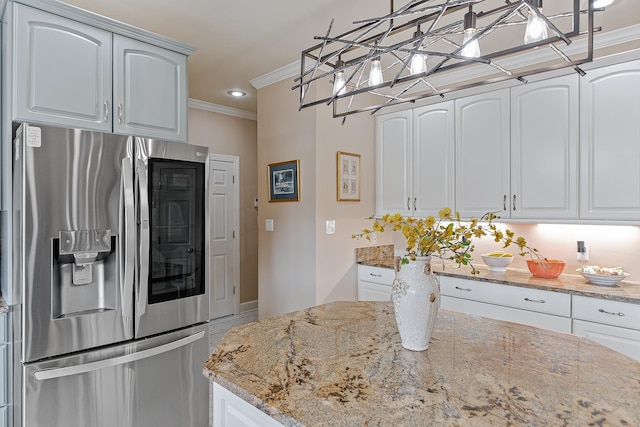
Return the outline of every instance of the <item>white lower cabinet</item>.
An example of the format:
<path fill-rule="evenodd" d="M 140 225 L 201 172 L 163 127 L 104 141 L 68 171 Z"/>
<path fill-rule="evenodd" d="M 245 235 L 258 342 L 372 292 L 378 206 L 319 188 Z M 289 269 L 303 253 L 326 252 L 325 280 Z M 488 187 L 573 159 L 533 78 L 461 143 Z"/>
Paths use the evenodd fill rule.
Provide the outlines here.
<path fill-rule="evenodd" d="M 441 308 L 491 318 L 564 332 L 571 333 L 571 295 L 567 294 L 467 279 L 463 279 L 446 276 L 440 276 L 441 290 Z"/>
<path fill-rule="evenodd" d="M 581 296 L 573 296 L 573 333 L 590 339 L 640 361 L 640 304 L 635 304 Z"/>
<path fill-rule="evenodd" d="M 213 427 L 283 427 L 282 424 L 248 403 L 225 388 L 214 382 L 213 385 Z"/>
<path fill-rule="evenodd" d="M 8 321 L 8 314 L 0 314 L 0 427 L 9 427 L 9 422 L 8 418 L 9 416 L 9 364 L 9 350 L 7 325 Z"/>
<path fill-rule="evenodd" d="M 391 288 L 395 275 L 395 271 L 390 268 L 378 267 L 358 264 L 358 301 L 391 301 Z"/>

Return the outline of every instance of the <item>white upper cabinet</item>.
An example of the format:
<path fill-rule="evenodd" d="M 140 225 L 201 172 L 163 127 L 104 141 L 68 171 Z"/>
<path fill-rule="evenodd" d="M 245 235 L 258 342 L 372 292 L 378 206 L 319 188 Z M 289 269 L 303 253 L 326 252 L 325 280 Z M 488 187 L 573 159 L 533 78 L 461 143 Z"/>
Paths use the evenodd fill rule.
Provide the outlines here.
<path fill-rule="evenodd" d="M 118 35 L 114 35 L 114 109 L 115 113 L 113 129 L 115 133 L 141 135 L 154 138 L 162 138 L 183 141 L 187 140 L 187 60 L 186 56 L 172 51 Z"/>
<path fill-rule="evenodd" d="M 12 120 L 55 125 L 185 142 L 187 138 L 187 55 L 126 37 L 51 13 L 13 2 L 13 67 Z"/>
<path fill-rule="evenodd" d="M 579 75 L 573 74 L 567 76 L 514 87 L 511 91 L 511 196 L 508 206 L 511 218 L 525 218 L 534 219 L 541 218 L 576 219 L 578 215 L 578 151 L 578 126 Z"/>
<path fill-rule="evenodd" d="M 500 211 L 500 216 L 506 218 L 510 215 L 510 171 L 509 167 L 510 157 L 509 141 L 510 135 L 509 88 L 455 100 L 455 129 L 456 187 L 455 204 L 462 217 L 478 217 L 490 211 Z"/>
<path fill-rule="evenodd" d="M 111 131 L 111 100 L 112 96 L 111 61 L 112 54 L 111 33 L 39 10 L 15 3 L 14 9 L 13 92 L 13 120 L 27 121 L 93 129 L 103 131 Z"/>
<path fill-rule="evenodd" d="M 376 116 L 376 206 L 376 215 L 381 216 L 385 214 L 399 213 L 406 216 L 412 214 L 411 204 L 412 196 L 411 168 L 412 162 L 412 111 L 409 110 L 391 114 Z"/>
<path fill-rule="evenodd" d="M 423 217 L 430 215 L 437 216 L 439 211 L 444 207 L 454 208 L 454 114 L 453 101 L 445 102 L 409 110 L 377 116 L 377 160 L 376 215 L 399 213 L 406 216 Z"/>
<path fill-rule="evenodd" d="M 454 101 L 449 101 L 437 104 L 414 109 L 413 122 L 413 147 L 412 160 L 413 198 L 412 203 L 413 215 L 417 217 L 426 217 L 430 215 L 437 217 L 440 210 L 445 207 L 455 210 L 455 155 L 454 138 Z"/>
<path fill-rule="evenodd" d="M 640 60 L 589 71 L 580 83 L 580 106 L 581 110 L 580 127 L 580 175 L 581 179 L 580 200 L 580 217 L 584 219 L 621 220 L 640 220 Z"/>

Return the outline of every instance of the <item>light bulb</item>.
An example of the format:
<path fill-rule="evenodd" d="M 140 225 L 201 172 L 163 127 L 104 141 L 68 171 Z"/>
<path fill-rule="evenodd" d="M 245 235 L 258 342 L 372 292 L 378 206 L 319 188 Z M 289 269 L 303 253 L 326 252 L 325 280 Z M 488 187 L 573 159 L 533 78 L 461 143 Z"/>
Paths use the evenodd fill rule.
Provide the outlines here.
<path fill-rule="evenodd" d="M 425 73 L 427 70 L 427 65 L 426 63 L 427 55 L 417 53 L 413 55 L 411 59 L 410 68 L 410 74 L 415 75 Z"/>
<path fill-rule="evenodd" d="M 547 26 L 544 20 L 539 17 L 533 10 L 529 10 L 528 14 L 528 18 L 526 27 L 524 39 L 524 43 L 527 44 L 532 43 L 546 39 L 548 36 L 547 30 Z"/>
<path fill-rule="evenodd" d="M 369 86 L 375 86 L 381 84 L 384 80 L 382 70 L 381 63 L 379 58 L 375 58 L 371 61 L 371 65 L 368 83 Z"/>
<path fill-rule="evenodd" d="M 475 39 L 470 42 L 462 49 L 461 54 L 463 56 L 473 58 L 477 58 L 481 56 L 478 40 L 479 39 Z M 476 32 L 476 28 L 469 28 L 464 30 L 463 44 L 470 40 L 474 36 Z"/>
<path fill-rule="evenodd" d="M 342 95 L 346 93 L 346 83 L 343 71 L 338 71 L 340 72 L 335 73 L 334 77 L 333 94 L 336 95 Z"/>
<path fill-rule="evenodd" d="M 594 8 L 603 8 L 612 4 L 615 0 L 594 0 L 593 5 Z"/>

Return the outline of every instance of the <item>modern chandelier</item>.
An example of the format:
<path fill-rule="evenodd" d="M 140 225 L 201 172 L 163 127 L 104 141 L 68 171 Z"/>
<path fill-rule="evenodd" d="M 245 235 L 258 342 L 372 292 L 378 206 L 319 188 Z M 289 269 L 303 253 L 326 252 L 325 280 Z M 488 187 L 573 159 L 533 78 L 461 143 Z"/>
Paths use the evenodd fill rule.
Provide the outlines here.
<path fill-rule="evenodd" d="M 592 61 L 594 27 L 594 11 L 604 10 L 594 7 L 593 0 L 545 0 L 544 5 L 542 0 L 413 0 L 397 9 L 390 0 L 390 11 L 387 15 L 353 22 L 355 28 L 339 35 L 332 35 L 333 19 L 325 35 L 315 37 L 319 44 L 302 51 L 300 74 L 293 89 L 300 91 L 300 109 L 323 104 L 332 105 L 334 118 L 367 111 L 373 114 L 381 109 L 478 85 L 513 79 L 526 83 L 526 76 L 571 66 L 583 76 L 579 65 Z"/>

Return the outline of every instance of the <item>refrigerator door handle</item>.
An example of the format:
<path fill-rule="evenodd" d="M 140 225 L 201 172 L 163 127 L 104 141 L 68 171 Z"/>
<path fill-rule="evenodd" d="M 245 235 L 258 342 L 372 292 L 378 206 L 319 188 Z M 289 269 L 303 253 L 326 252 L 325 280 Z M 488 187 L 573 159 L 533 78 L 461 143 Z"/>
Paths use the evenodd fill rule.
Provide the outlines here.
<path fill-rule="evenodd" d="M 140 215 L 139 244 L 139 267 L 138 288 L 136 306 L 136 320 L 138 320 L 146 311 L 148 291 L 149 265 L 150 236 L 149 223 L 149 202 L 147 168 L 144 160 L 137 159 L 137 175 L 139 186 L 139 211 Z M 136 321 L 136 333 L 139 326 L 140 322 Z"/>
<path fill-rule="evenodd" d="M 201 331 L 197 333 L 159 346 L 134 353 L 103 360 L 91 362 L 83 364 L 65 367 L 49 369 L 35 372 L 34 375 L 37 381 L 42 381 L 86 373 L 137 361 L 171 351 L 178 348 L 186 346 L 204 337 L 206 331 Z"/>
<path fill-rule="evenodd" d="M 135 261 L 135 221 L 134 190 L 133 175 L 130 158 L 123 158 L 122 163 L 121 174 L 123 190 L 124 221 L 124 228 L 120 238 L 124 241 L 123 268 L 124 272 L 121 288 L 123 293 L 122 299 L 123 303 L 123 318 L 128 319 L 132 318 L 133 306 L 133 292 Z"/>

